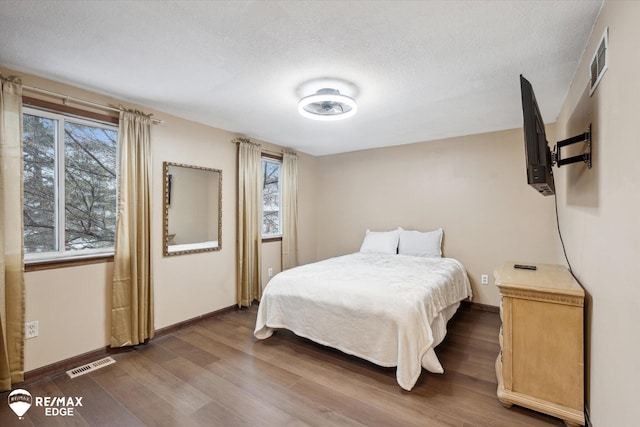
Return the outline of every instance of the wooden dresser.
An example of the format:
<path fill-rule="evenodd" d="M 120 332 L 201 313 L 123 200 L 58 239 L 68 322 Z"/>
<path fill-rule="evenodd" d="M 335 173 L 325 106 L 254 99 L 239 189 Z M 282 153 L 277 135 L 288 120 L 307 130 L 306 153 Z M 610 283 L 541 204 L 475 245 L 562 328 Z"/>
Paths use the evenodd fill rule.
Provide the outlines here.
<path fill-rule="evenodd" d="M 558 265 L 536 264 L 537 270 L 514 269 L 515 262 L 507 262 L 494 271 L 495 279 L 502 297 L 500 310 L 502 325 L 500 332 L 501 351 L 496 362 L 496 371 L 498 382 L 497 395 L 502 404 L 508 407 L 515 404 L 560 418 L 568 425 L 584 425 L 584 346 L 583 341 L 584 291 L 565 267 Z"/>

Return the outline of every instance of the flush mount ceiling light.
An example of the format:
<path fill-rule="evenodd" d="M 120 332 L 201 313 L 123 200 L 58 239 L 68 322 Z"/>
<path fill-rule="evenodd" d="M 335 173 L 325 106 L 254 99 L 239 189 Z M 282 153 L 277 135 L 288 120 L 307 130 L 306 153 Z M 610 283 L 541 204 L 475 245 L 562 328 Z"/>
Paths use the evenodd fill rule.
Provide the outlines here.
<path fill-rule="evenodd" d="M 348 96 L 340 94 L 339 90 L 328 88 L 319 89 L 314 95 L 307 96 L 301 99 L 298 104 L 298 110 L 301 115 L 310 119 L 326 121 L 332 121 L 345 119 L 356 114 L 357 110 L 357 105 L 354 99 Z"/>

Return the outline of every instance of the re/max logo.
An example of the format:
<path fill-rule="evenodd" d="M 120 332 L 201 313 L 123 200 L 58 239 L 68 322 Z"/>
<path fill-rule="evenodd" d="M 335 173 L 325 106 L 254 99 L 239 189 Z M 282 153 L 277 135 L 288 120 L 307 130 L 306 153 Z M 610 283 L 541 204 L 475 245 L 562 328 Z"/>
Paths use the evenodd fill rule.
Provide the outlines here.
<path fill-rule="evenodd" d="M 66 406 L 75 407 L 83 406 L 82 401 L 83 397 L 35 397 L 35 406 L 56 407 Z"/>

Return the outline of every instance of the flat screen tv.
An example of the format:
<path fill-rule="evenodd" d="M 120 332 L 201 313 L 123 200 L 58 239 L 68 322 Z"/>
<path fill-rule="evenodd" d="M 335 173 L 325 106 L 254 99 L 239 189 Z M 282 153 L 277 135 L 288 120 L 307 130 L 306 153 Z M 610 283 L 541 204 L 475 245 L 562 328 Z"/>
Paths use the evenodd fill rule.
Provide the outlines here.
<path fill-rule="evenodd" d="M 552 168 L 552 155 L 546 137 L 544 123 L 538 107 L 536 99 L 530 82 L 520 75 L 523 118 L 524 141 L 525 147 L 526 165 L 528 184 L 540 193 L 546 196 L 555 194 L 555 189 Z"/>

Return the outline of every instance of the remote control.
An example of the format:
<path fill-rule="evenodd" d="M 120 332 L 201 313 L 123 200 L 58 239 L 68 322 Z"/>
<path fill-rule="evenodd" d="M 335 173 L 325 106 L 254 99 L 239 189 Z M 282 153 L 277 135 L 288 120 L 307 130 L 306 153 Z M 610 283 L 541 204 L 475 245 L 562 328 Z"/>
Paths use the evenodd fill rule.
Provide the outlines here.
<path fill-rule="evenodd" d="M 535 270 L 538 268 L 534 265 L 526 265 L 516 264 L 515 263 L 514 268 L 518 269 Z"/>

